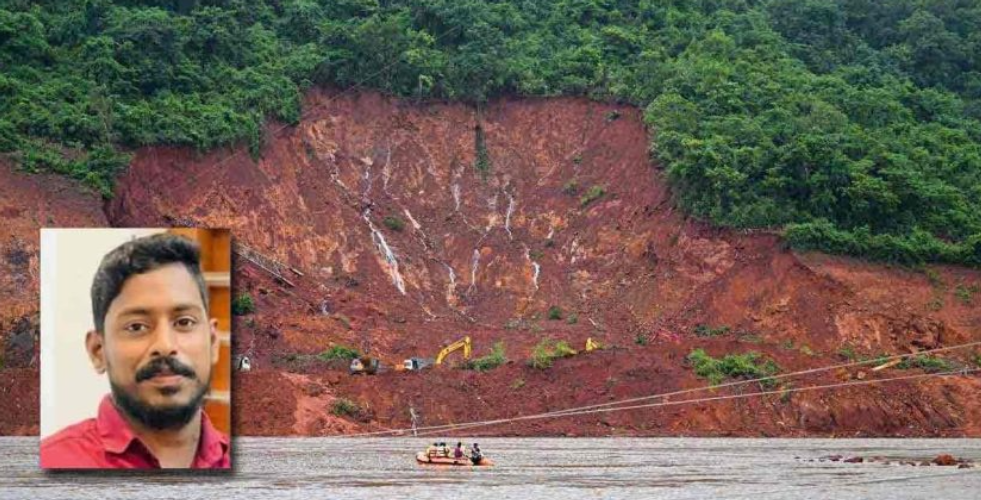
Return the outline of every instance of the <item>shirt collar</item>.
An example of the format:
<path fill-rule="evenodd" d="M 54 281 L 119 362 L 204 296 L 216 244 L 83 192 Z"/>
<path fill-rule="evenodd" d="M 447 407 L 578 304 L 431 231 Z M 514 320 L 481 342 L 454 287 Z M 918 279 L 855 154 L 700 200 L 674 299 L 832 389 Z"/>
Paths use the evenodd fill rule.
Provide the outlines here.
<path fill-rule="evenodd" d="M 201 411 L 202 419 L 201 425 L 202 431 L 198 450 L 194 461 L 196 465 L 208 467 L 221 461 L 227 455 L 230 444 L 227 436 L 216 429 L 211 422 L 206 412 Z"/>
<path fill-rule="evenodd" d="M 118 454 L 124 453 L 134 441 L 140 442 L 138 438 L 113 402 L 110 395 L 106 395 L 100 403 L 97 420 L 97 427 L 105 450 L 111 453 Z M 201 411 L 202 419 L 201 425 L 202 431 L 198 449 L 193 462 L 209 465 L 220 461 L 222 457 L 226 455 L 230 445 L 228 437 L 216 429 L 210 421 L 206 412 Z"/>
<path fill-rule="evenodd" d="M 106 394 L 99 405 L 97 420 L 97 428 L 106 451 L 117 454 L 123 453 L 137 437 L 133 432 L 129 424 L 122 416 L 114 404 L 110 396 Z"/>

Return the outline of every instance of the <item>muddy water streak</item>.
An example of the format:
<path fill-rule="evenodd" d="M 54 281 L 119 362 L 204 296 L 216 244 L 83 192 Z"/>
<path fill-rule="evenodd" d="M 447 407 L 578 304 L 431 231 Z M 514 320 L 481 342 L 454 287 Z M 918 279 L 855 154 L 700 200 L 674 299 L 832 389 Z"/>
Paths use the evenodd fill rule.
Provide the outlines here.
<path fill-rule="evenodd" d="M 480 445 L 499 465 L 487 468 L 418 466 L 414 461 L 414 451 L 425 446 L 424 439 L 243 438 L 236 440 L 235 474 L 200 477 L 168 474 L 146 477 L 73 473 L 45 474 L 37 470 L 37 439 L 1 437 L 0 450 L 0 498 L 41 500 L 69 498 L 102 500 L 106 498 L 208 500 L 219 498 L 354 499 L 555 499 L 559 500 L 604 499 L 634 499 L 768 498 L 781 499 L 870 498 L 942 500 L 976 498 L 981 488 L 981 468 L 919 467 L 878 463 L 848 464 L 815 460 L 830 454 L 922 460 L 944 453 L 981 460 L 981 440 L 953 439 L 902 439 L 846 440 L 649 438 L 645 439 L 575 439 L 481 438 Z"/>

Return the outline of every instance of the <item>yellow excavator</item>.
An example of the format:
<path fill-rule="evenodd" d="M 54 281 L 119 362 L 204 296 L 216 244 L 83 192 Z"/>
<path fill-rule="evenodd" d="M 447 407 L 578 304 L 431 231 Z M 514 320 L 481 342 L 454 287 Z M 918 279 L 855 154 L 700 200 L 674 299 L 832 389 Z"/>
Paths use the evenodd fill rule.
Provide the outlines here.
<path fill-rule="evenodd" d="M 462 339 L 452 343 L 443 348 L 437 355 L 435 359 L 431 358 L 421 358 L 415 357 L 404 360 L 402 369 L 410 371 L 418 371 L 429 367 L 433 365 L 441 365 L 448 355 L 458 350 L 463 350 L 463 356 L 464 360 L 470 360 L 472 353 L 472 342 L 470 337 L 467 336 Z"/>
<path fill-rule="evenodd" d="M 471 359 L 472 349 L 471 337 L 467 336 L 462 339 L 451 344 L 442 349 L 438 354 L 435 361 L 435 365 L 440 365 L 447 356 L 457 350 L 463 349 L 463 357 L 465 361 Z"/>
<path fill-rule="evenodd" d="M 464 338 L 450 344 L 440 350 L 435 359 L 414 357 L 405 360 L 401 365 L 393 364 L 395 371 L 418 371 L 434 365 L 441 365 L 448 356 L 458 350 L 463 350 L 462 356 L 466 362 L 472 358 L 472 342 L 470 336 L 465 336 Z M 350 374 L 376 374 L 383 364 L 376 358 L 365 356 L 351 360 Z M 603 345 L 589 337 L 585 342 L 584 351 L 586 352 L 601 349 Z"/>

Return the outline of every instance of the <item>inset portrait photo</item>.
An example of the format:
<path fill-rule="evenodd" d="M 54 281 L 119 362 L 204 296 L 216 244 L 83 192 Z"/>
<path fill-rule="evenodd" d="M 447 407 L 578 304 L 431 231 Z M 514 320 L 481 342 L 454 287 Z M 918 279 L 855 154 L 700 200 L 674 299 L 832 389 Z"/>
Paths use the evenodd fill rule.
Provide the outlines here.
<path fill-rule="evenodd" d="M 220 229 L 85 229 L 41 229 L 40 467 L 44 469 L 229 469 L 231 465 L 230 440 L 230 232 Z"/>

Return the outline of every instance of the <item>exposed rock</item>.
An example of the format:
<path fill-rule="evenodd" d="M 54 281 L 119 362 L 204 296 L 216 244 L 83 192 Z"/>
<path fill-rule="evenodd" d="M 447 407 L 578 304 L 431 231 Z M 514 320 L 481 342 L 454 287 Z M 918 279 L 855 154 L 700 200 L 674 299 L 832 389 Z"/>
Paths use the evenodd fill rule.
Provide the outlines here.
<path fill-rule="evenodd" d="M 7 325 L 0 323 L 0 358 L 3 362 L 3 366 L 11 368 L 27 368 L 35 364 L 36 345 L 39 339 L 39 328 L 37 314 L 22 316 L 13 320 Z"/>
<path fill-rule="evenodd" d="M 774 232 L 739 232 L 711 227 L 681 213 L 661 171 L 650 167 L 649 136 L 640 111 L 621 108 L 622 119 L 604 122 L 611 105 L 573 98 L 493 101 L 476 114 L 470 106 L 439 103 L 416 105 L 376 94 L 312 90 L 306 97 L 303 121 L 270 136 L 257 160 L 245 148 L 204 151 L 168 146 L 141 148 L 107 203 L 67 181 L 25 175 L 0 165 L 0 245 L 16 238 L 24 251 L 0 252 L 1 325 L 35 312 L 37 301 L 37 230 L 41 225 L 152 226 L 178 221 L 232 229 L 236 240 L 286 267 L 292 287 L 245 259 L 236 259 L 235 287 L 255 291 L 255 326 L 235 330 L 233 349 L 247 351 L 255 367 L 234 390 L 236 434 L 348 433 L 373 427 L 410 427 L 412 408 L 424 426 L 505 417 L 706 386 L 683 361 L 694 348 L 704 348 L 712 357 L 755 350 L 787 372 L 839 363 L 838 350 L 850 345 L 861 357 L 980 339 L 981 309 L 947 306 L 936 312 L 923 307 L 935 293 L 928 282 L 908 271 L 839 257 L 791 253 Z M 605 416 L 585 415 L 482 429 L 485 434 L 598 436 L 612 433 L 765 436 L 981 436 L 981 379 L 949 377 L 797 394 L 787 403 L 767 397 L 676 406 L 667 411 L 613 413 Z M 389 368 L 410 357 L 434 358 L 443 341 L 472 336 L 475 357 L 486 355 L 497 341 L 505 341 L 509 362 L 488 374 L 457 370 L 459 351 L 442 366 L 415 374 L 385 370 L 374 376 L 348 377 L 345 368 L 319 362 L 284 364 L 275 360 L 307 359 L 332 345 L 344 344 L 382 359 Z M 566 342 L 580 352 L 588 337 L 617 348 L 559 359 L 546 371 L 525 364 L 536 344 L 545 337 Z M 334 394 L 370 409 L 358 419 L 335 418 L 320 403 Z M 0 431 L 37 425 L 37 412 L 0 411 Z M 484 173 L 475 170 L 474 128 L 480 126 L 493 167 Z M 326 384 L 323 394 L 309 395 L 303 385 L 290 383 L 288 369 Z M 696 324 L 731 327 L 732 334 L 704 340 L 689 333 Z M 978 270 L 942 267 L 948 282 L 981 282 Z M 383 219 L 392 214 L 416 214 L 404 231 L 389 230 Z M 849 374 L 846 370 L 809 377 L 808 383 L 829 384 Z M 606 193 L 585 208 L 580 194 L 595 185 Z M 553 304 L 565 310 L 565 320 L 551 322 L 546 314 Z M 563 192 L 570 180 L 582 187 L 579 195 Z M 36 377 L 21 377 L 16 382 L 37 389 Z"/>

